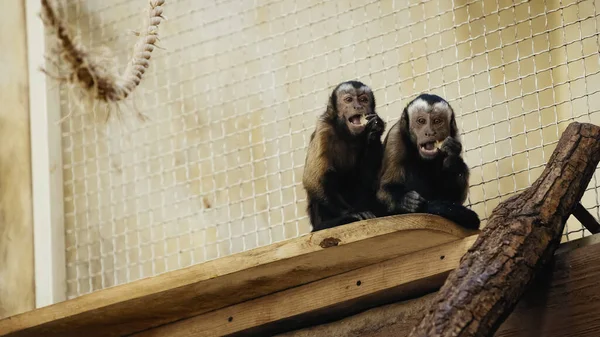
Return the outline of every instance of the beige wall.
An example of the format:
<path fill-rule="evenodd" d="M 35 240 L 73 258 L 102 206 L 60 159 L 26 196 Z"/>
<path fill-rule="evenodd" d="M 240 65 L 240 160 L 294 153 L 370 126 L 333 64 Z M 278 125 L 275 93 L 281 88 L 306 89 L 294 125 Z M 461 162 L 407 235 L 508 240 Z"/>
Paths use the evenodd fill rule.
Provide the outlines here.
<path fill-rule="evenodd" d="M 538 176 L 564 128 L 572 120 L 600 122 L 598 19 L 594 1 L 470 1 L 305 1 L 179 1 L 167 1 L 164 14 L 170 19 L 160 26 L 162 49 L 154 52 L 151 67 L 137 95 L 136 106 L 152 119 L 144 125 L 133 120 L 105 125 L 94 124 L 88 110 L 82 110 L 65 90 L 62 114 L 74 113 L 63 127 L 68 293 L 70 297 L 303 234 L 310 230 L 305 212 L 305 193 L 300 185 L 306 146 L 316 118 L 324 110 L 328 92 L 339 82 L 357 77 L 375 89 L 378 110 L 391 126 L 408 100 L 424 90 L 445 96 L 457 111 L 466 151 L 464 156 L 472 170 L 470 204 L 484 220 L 501 200 L 526 187 Z M 148 2 L 111 0 L 102 2 L 70 1 L 67 18 L 80 29 L 82 41 L 91 46 L 109 46 L 123 66 L 135 37 L 127 32 L 140 26 L 140 11 Z M 599 217 L 598 173 L 582 203 Z M 569 240 L 584 234 L 577 222 L 570 220 L 566 230 Z M 121 107 L 124 115 L 131 115 L 131 107 Z"/>
<path fill-rule="evenodd" d="M 4 46 L 0 54 L 0 224 L 0 318 L 9 316 L 33 309 L 35 304 L 33 244 L 33 231 L 31 187 L 28 85 L 25 9 L 23 1 L 10 1 L 5 3 L 0 14 L 0 46 Z"/>

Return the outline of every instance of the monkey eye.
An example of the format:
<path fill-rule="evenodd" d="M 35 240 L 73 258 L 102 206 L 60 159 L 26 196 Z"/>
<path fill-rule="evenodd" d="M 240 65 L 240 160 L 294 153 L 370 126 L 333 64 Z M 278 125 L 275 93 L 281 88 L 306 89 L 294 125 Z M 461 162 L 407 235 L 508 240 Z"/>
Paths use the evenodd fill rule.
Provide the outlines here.
<path fill-rule="evenodd" d="M 350 103 L 352 101 L 352 97 L 351 96 L 347 96 L 344 100 L 345 102 Z"/>
<path fill-rule="evenodd" d="M 420 124 L 425 124 L 426 122 L 426 120 L 425 119 L 421 117 L 422 118 L 420 118 L 416 121 Z"/>
<path fill-rule="evenodd" d="M 367 102 L 368 100 L 366 96 L 362 96 L 360 99 L 361 102 Z"/>
<path fill-rule="evenodd" d="M 436 124 L 440 124 L 441 123 L 441 119 L 435 119 L 434 122 Z"/>

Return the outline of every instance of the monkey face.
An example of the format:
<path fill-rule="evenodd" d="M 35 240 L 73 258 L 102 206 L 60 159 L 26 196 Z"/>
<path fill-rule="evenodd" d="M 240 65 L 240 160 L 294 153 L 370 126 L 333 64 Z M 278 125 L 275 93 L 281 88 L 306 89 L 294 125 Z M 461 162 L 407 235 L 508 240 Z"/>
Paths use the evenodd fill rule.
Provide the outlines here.
<path fill-rule="evenodd" d="M 453 111 L 447 102 L 439 98 L 439 101 L 421 98 L 423 94 L 410 103 L 406 110 L 409 120 L 408 127 L 409 125 L 411 139 L 418 148 L 418 152 L 423 159 L 433 159 L 440 153 L 439 149 L 442 143 L 451 133 L 451 127 L 450 122 L 453 115 Z M 428 95 L 432 98 L 438 96 Z"/>
<path fill-rule="evenodd" d="M 374 111 L 374 97 L 369 86 L 363 85 L 357 87 L 351 83 L 342 83 L 335 92 L 337 116 L 340 120 L 344 122 L 352 135 L 358 135 L 362 133 L 371 119 L 377 116 Z"/>

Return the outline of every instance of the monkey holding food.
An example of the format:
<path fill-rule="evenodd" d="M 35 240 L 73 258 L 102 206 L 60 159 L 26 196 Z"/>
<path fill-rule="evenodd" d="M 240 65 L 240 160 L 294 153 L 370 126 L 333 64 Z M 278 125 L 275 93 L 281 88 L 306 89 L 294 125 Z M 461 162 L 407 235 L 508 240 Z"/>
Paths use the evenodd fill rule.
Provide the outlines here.
<path fill-rule="evenodd" d="M 339 84 L 330 95 L 326 111 L 318 119 L 315 130 L 310 138 L 302 180 L 308 199 L 307 212 L 314 232 L 320 230 L 375 217 L 380 211 L 376 196 L 378 185 L 378 177 L 383 155 L 383 148 L 381 137 L 385 128 L 385 124 L 375 111 L 375 97 L 368 86 L 358 81 L 348 81 Z"/>
<path fill-rule="evenodd" d="M 385 206 L 387 214 L 426 213 L 439 215 L 469 229 L 479 229 L 480 220 L 476 213 L 463 205 L 468 195 L 469 169 L 461 157 L 462 147 L 453 109 L 447 101 L 437 95 L 421 94 L 410 102 L 403 111 L 400 120 L 391 127 L 384 141 L 384 152 L 377 198 Z"/>

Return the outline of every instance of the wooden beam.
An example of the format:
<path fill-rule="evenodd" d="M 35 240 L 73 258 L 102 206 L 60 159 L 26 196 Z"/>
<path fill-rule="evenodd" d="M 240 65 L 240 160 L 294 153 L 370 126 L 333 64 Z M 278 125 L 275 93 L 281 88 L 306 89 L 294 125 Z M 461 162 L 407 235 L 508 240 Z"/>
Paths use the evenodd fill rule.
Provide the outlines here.
<path fill-rule="evenodd" d="M 548 337 L 570 336 L 585 337 L 593 337 L 600 336 L 600 301 L 598 301 L 598 284 L 600 284 L 600 243 L 568 251 L 556 257 L 551 266 L 538 275 L 537 280 L 520 301 L 514 312 L 501 326 L 495 337 L 527 337 L 531 336 Z"/>
<path fill-rule="evenodd" d="M 425 294 L 438 289 L 450 271 L 456 267 L 461 257 L 471 247 L 477 236 L 472 236 L 467 238 L 406 255 L 314 282 L 266 296 L 156 328 L 134 335 L 136 337 L 157 337 L 161 336 L 180 337 L 206 337 L 234 335 L 239 336 L 267 336 L 310 324 L 318 324 L 378 305 Z"/>
<path fill-rule="evenodd" d="M 600 282 L 600 234 L 563 244 L 550 267 L 544 270 L 519 302 L 513 312 L 497 331 L 494 337 L 560 337 L 567 336 L 590 337 L 600 336 L 600 303 L 597 299 L 598 295 L 597 286 Z M 413 326 L 419 322 L 423 314 L 434 302 L 436 292 L 418 298 L 379 307 L 330 323 L 289 332 L 276 336 L 281 337 L 308 337 L 317 336 L 340 337 L 407 337 Z"/>
<path fill-rule="evenodd" d="M 3 3 L 0 13 L 0 45 L 4 47 L 0 54 L 0 227 L 0 318 L 21 313 L 34 308 L 35 303 L 34 280 L 33 220 L 32 208 L 30 142 L 29 133 L 28 77 L 27 62 L 27 43 L 24 1 L 8 1 Z"/>
<path fill-rule="evenodd" d="M 412 328 L 418 323 L 423 314 L 431 305 L 437 292 L 433 292 L 420 297 L 377 307 L 370 309 L 352 316 L 348 316 L 337 321 L 325 324 L 317 325 L 313 325 L 297 330 L 275 335 L 273 337 L 313 337 L 317 336 L 340 337 L 407 337 Z"/>
<path fill-rule="evenodd" d="M 29 79 L 29 95 L 30 119 L 36 122 L 30 123 L 32 192 L 33 196 L 34 253 L 35 267 L 35 287 L 36 307 L 42 307 L 66 300 L 67 283 L 66 276 L 65 222 L 64 215 L 62 141 L 62 124 L 58 123 L 61 119 L 60 102 L 60 87 L 41 71 L 39 67 L 54 70 L 52 62 L 45 60 L 45 53 L 53 45 L 53 41 L 47 38 L 44 26 L 40 18 L 41 6 L 40 0 L 26 0 L 26 9 Z"/>
<path fill-rule="evenodd" d="M 578 203 L 573 211 L 573 215 L 590 233 L 595 234 L 600 233 L 600 224 L 586 208 L 580 203 Z"/>
<path fill-rule="evenodd" d="M 420 214 L 414 214 L 372 219 L 322 231 L 200 264 L 154 277 L 107 289 L 0 321 L 0 336 L 121 336 L 204 313 L 373 264 L 396 257 L 457 240 L 476 233 L 465 230 L 440 217 Z"/>

